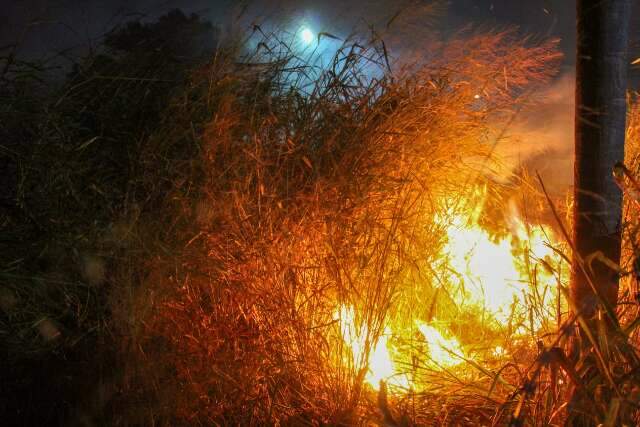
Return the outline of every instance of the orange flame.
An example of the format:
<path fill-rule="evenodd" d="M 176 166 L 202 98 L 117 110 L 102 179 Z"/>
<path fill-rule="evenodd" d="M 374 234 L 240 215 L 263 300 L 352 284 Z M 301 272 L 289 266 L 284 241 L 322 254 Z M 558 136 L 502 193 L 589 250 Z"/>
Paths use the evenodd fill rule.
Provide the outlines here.
<path fill-rule="evenodd" d="M 447 283 L 461 283 L 461 291 L 453 296 L 455 304 L 462 309 L 474 310 L 480 308 L 483 313 L 488 313 L 498 325 L 506 325 L 516 306 L 526 310 L 532 286 L 555 289 L 558 278 L 547 266 L 562 263 L 562 258 L 553 251 L 547 242 L 554 237 L 543 226 L 524 223 L 513 206 L 507 221 L 510 233 L 500 238 L 494 238 L 478 222 L 484 200 L 484 193 L 480 193 L 480 201 L 469 215 L 448 213 L 445 224 L 446 241 L 442 256 Z M 350 348 L 353 363 L 357 366 L 367 366 L 365 381 L 376 390 L 381 380 L 403 388 L 416 388 L 417 384 L 410 374 L 401 368 L 393 356 L 402 352 L 402 348 L 393 345 L 401 335 L 387 325 L 376 343 L 371 344 L 366 356 L 366 340 L 372 337 L 365 325 L 357 325 L 354 307 L 342 305 L 336 311 L 342 338 Z M 441 323 L 434 321 L 428 323 L 414 318 L 413 323 L 426 345 L 428 354 L 421 355 L 441 369 L 456 368 L 473 357 L 465 353 L 464 346 Z M 544 291 L 539 301 L 546 307 L 553 307 L 553 292 Z M 503 345 L 493 343 L 492 357 L 504 357 L 508 352 Z M 533 328 L 541 328 L 541 319 L 536 319 Z M 523 330 L 516 329 L 515 334 L 522 334 Z M 541 264 L 546 268 L 535 268 Z M 445 218 L 435 219 L 444 222 Z"/>

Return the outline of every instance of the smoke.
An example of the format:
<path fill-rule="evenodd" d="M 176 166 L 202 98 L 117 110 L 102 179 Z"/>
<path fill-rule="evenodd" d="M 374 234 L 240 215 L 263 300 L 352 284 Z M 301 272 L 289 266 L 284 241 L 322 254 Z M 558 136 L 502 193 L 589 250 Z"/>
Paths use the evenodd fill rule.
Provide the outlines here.
<path fill-rule="evenodd" d="M 531 175 L 540 174 L 547 188 L 556 196 L 564 196 L 573 183 L 574 139 L 574 98 L 575 78 L 573 73 L 565 73 L 548 87 L 532 94 L 528 105 L 519 112 L 511 125 L 505 130 L 506 136 L 496 147 L 497 154 L 503 158 L 510 173 L 518 174 L 525 172 Z"/>

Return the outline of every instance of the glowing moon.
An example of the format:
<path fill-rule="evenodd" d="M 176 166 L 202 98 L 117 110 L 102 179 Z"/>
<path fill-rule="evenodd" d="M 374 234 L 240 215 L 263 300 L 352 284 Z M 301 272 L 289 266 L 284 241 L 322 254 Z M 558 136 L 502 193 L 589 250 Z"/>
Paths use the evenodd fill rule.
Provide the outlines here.
<path fill-rule="evenodd" d="M 303 28 L 300 35 L 302 40 L 305 44 L 310 44 L 312 43 L 314 39 L 314 35 L 312 31 L 308 28 Z"/>

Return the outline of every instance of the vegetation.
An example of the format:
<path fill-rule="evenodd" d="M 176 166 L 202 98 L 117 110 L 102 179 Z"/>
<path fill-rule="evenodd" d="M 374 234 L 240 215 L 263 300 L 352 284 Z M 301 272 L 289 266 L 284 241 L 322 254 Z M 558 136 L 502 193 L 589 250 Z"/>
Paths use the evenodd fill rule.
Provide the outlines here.
<path fill-rule="evenodd" d="M 535 340 L 518 344 L 521 350 L 509 358 L 469 357 L 466 376 L 452 369 L 434 369 L 427 360 L 404 361 L 424 389 L 400 391 L 382 384 L 377 391 L 365 383 L 367 357 L 353 358 L 335 313 L 341 307 L 354 307 L 357 324 L 365 326 L 364 354 L 370 353 L 388 325 L 409 330 L 412 320 L 448 316 L 469 343 L 482 325 L 457 308 L 454 299 L 440 296 L 454 290 L 438 282 L 447 227 L 437 219 L 446 213 L 476 211 L 470 191 L 485 187 L 487 195 L 479 221 L 497 235 L 508 232 L 494 220 L 514 194 L 541 202 L 544 195 L 523 175 L 498 182 L 481 171 L 498 165 L 492 149 L 537 87 L 550 80 L 559 57 L 554 42 L 531 43 L 512 32 L 461 35 L 433 53 L 431 63 L 391 72 L 384 44 L 373 36 L 346 40 L 327 69 L 317 69 L 278 35 L 253 34 L 261 38 L 252 52 L 220 44 L 206 57 L 184 58 L 176 40 L 216 33 L 206 23 L 175 11 L 156 23 L 132 24 L 107 36 L 103 52 L 81 60 L 61 88 L 42 93 L 32 71 L 8 55 L 1 88 L 0 135 L 9 188 L 3 194 L 0 281 L 0 347 L 8 368 L 0 373 L 4 409 L 16 424 L 202 425 L 364 425 L 381 422 L 390 425 L 556 425 L 571 417 L 565 400 L 575 388 L 592 397 L 590 408 L 573 408 L 594 423 L 634 425 L 638 401 L 638 358 L 629 341 L 638 324 L 631 293 L 621 297 L 618 334 L 594 344 L 593 352 L 579 360 L 570 358 L 568 337 L 579 320 L 564 313 Z M 636 140 L 638 107 L 631 110 L 630 141 Z M 506 333 L 502 328 L 486 327 L 485 341 Z M 525 324 L 530 313 L 511 313 L 516 325 Z M 636 172 L 636 155 L 630 154 L 629 175 Z"/>

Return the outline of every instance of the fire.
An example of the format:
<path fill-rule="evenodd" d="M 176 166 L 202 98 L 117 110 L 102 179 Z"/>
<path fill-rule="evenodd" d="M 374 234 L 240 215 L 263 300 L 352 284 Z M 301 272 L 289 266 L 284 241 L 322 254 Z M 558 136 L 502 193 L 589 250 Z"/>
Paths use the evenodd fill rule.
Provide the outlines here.
<path fill-rule="evenodd" d="M 495 315 L 504 320 L 506 315 L 505 311 L 514 300 L 519 298 L 520 292 L 518 284 L 520 274 L 513 262 L 511 252 L 511 243 L 508 238 L 495 242 L 479 226 L 465 227 L 454 223 L 447 231 L 447 242 L 445 248 L 450 266 L 454 271 L 449 279 L 452 281 L 461 275 L 465 286 L 467 301 L 479 303 Z"/>
<path fill-rule="evenodd" d="M 469 221 L 459 216 L 454 217 L 446 231 L 447 239 L 444 250 L 450 273 L 447 279 L 451 282 L 462 282 L 465 290 L 458 302 L 466 305 L 475 304 L 490 312 L 496 320 L 502 323 L 507 322 L 514 303 L 521 306 L 526 305 L 525 297 L 534 274 L 537 285 L 552 287 L 556 281 L 556 277 L 545 268 L 537 268 L 533 271 L 532 266 L 540 263 L 544 266 L 549 265 L 548 260 L 557 256 L 548 245 L 549 232 L 539 225 L 525 225 L 516 214 L 510 217 L 511 233 L 499 239 L 495 239 L 474 220 Z M 558 263 L 557 259 L 550 262 Z M 551 302 L 547 299 L 545 305 Z"/>
<path fill-rule="evenodd" d="M 366 364 L 367 372 L 364 379 L 372 388 L 377 389 L 381 380 L 405 389 L 415 386 L 409 375 L 398 368 L 391 354 L 389 339 L 393 334 L 390 328 L 386 327 L 384 332 L 370 349 Z M 445 338 L 439 330 L 425 322 L 417 320 L 416 325 L 429 349 L 429 357 L 438 367 L 451 367 L 459 364 L 464 360 L 463 351 L 459 342 L 454 338 Z M 337 314 L 343 339 L 350 347 L 353 359 L 356 365 L 365 363 L 366 341 L 370 331 L 363 325 L 357 328 L 355 319 L 354 308 L 342 306 Z"/>
<path fill-rule="evenodd" d="M 558 274 L 549 266 L 558 266 L 564 261 L 550 247 L 554 236 L 544 226 L 524 222 L 513 205 L 509 208 L 505 227 L 508 231 L 497 238 L 480 225 L 479 221 L 486 193 L 480 191 L 473 195 L 475 208 L 466 210 L 466 215 L 452 210 L 438 220 L 443 226 L 446 238 L 442 253 L 443 280 L 457 292 L 449 292 L 458 308 L 473 313 L 482 313 L 484 319 L 487 315 L 499 327 L 507 325 L 516 311 L 528 314 L 532 301 L 548 310 L 537 310 L 538 316 L 535 320 L 530 316 L 531 331 L 542 327 L 543 317 L 553 312 L 557 286 Z M 465 345 L 473 344 L 467 339 L 464 346 L 447 326 L 447 322 L 414 320 L 410 332 L 405 328 L 394 329 L 395 323 L 390 318 L 377 340 L 368 328 L 356 319 L 356 308 L 344 305 L 335 310 L 342 338 L 349 348 L 354 366 L 367 368 L 364 381 L 376 390 L 381 380 L 403 388 L 419 388 L 420 384 L 399 360 L 407 360 L 414 357 L 401 354 L 407 349 L 396 343 L 403 341 L 417 340 L 422 343 L 411 350 L 425 353 L 416 355 L 431 369 L 460 369 L 477 355 L 465 351 Z M 508 343 L 491 342 L 486 353 L 495 358 L 504 358 L 508 353 Z M 525 331 L 520 326 L 512 331 L 513 335 L 522 335 Z M 482 335 L 479 328 L 477 338 Z"/>
<path fill-rule="evenodd" d="M 420 321 L 416 321 L 417 327 L 425 339 L 429 347 L 429 358 L 439 366 L 444 367 L 450 367 L 455 366 L 464 361 L 463 356 L 463 351 L 460 344 L 456 338 L 445 338 L 438 329 L 425 323 Z"/>
<path fill-rule="evenodd" d="M 450 217 L 446 232 L 447 240 L 443 251 L 449 272 L 447 282 L 462 284 L 464 289 L 456 302 L 462 305 L 475 305 L 490 313 L 496 321 L 506 325 L 515 306 L 522 308 L 527 306 L 526 297 L 532 282 L 542 289 L 554 288 L 558 278 L 549 270 L 548 266 L 562 264 L 562 259 L 551 248 L 549 244 L 553 237 L 552 233 L 540 225 L 526 224 L 520 217 L 514 205 L 510 205 L 510 214 L 506 219 L 510 233 L 497 239 L 479 225 L 478 219 L 482 205 L 480 204 L 468 218 L 458 215 Z M 549 307 L 552 302 L 552 292 L 545 292 L 541 305 Z"/>
<path fill-rule="evenodd" d="M 409 384 L 407 376 L 397 371 L 389 350 L 389 337 L 392 331 L 387 327 L 374 345 L 371 346 L 368 357 L 366 361 L 367 372 L 365 376 L 365 381 L 374 388 L 378 387 L 381 380 L 389 382 L 395 385 L 407 388 Z M 359 328 L 356 325 L 355 315 L 353 307 L 342 306 L 337 314 L 337 319 L 340 323 L 340 327 L 343 339 L 350 347 L 352 354 L 353 360 L 357 366 L 365 363 L 366 347 L 366 341 L 370 335 L 366 326 L 362 324 Z"/>

